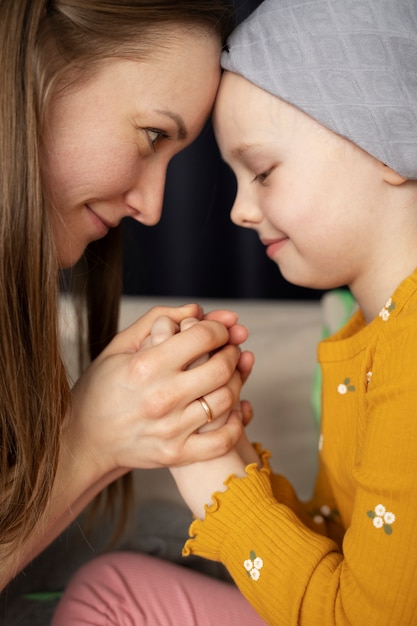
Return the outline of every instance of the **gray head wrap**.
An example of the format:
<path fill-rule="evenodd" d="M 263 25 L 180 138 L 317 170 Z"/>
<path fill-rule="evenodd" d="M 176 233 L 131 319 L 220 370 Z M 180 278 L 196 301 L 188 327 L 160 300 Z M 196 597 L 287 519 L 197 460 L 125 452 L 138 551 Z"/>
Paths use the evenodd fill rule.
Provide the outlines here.
<path fill-rule="evenodd" d="M 405 177 L 417 179 L 417 0 L 265 0 L 232 34 L 228 43 L 229 50 L 222 54 L 222 67 L 241 75 L 263 89 L 294 105 L 333 131 L 347 138 Z"/>

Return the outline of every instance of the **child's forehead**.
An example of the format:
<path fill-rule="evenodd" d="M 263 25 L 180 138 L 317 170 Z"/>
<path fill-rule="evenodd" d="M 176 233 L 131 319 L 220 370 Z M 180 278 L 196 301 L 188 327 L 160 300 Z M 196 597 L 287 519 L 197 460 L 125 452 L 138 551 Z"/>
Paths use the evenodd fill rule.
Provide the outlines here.
<path fill-rule="evenodd" d="M 227 71 L 223 73 L 215 105 L 213 117 L 215 122 L 224 123 L 231 123 L 225 121 L 225 115 L 234 120 L 238 117 L 241 122 L 245 118 L 248 123 L 248 129 L 254 134 L 262 128 L 277 125 L 282 121 L 289 127 L 293 124 L 299 124 L 303 122 L 316 127 L 325 128 L 319 122 L 296 106 L 261 88 L 241 75 Z"/>
<path fill-rule="evenodd" d="M 301 145 L 312 146 L 324 136 L 331 135 L 334 140 L 341 138 L 296 107 L 270 94 L 237 75 L 233 75 L 225 81 L 224 89 L 220 90 L 213 116 L 213 123 L 216 136 L 224 158 L 233 162 L 251 163 L 276 156 L 277 152 L 285 149 L 287 153 L 293 150 L 299 150 Z M 247 97 L 250 91 L 254 97 Z"/>
<path fill-rule="evenodd" d="M 337 134 L 348 138 L 362 148 L 403 175 L 412 178 L 417 178 L 417 3 L 413 0 L 356 0 L 352 2 L 315 0 L 264 0 L 257 10 L 232 33 L 222 59 L 222 66 L 245 77 L 256 85 L 291 103 Z"/>
<path fill-rule="evenodd" d="M 216 101 L 216 108 L 223 106 L 231 107 L 242 110 L 242 101 L 245 105 L 243 112 L 247 109 L 257 109 L 264 114 L 267 109 L 272 107 L 275 111 L 281 104 L 285 105 L 281 98 L 277 97 L 242 75 L 234 72 L 225 71 L 222 75 Z"/>

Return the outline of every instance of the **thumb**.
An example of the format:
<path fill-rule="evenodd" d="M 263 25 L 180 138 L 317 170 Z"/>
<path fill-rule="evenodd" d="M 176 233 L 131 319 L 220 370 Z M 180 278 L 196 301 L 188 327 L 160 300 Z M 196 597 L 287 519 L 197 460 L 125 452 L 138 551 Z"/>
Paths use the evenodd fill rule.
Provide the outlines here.
<path fill-rule="evenodd" d="M 178 324 L 185 318 L 192 317 L 196 317 L 201 318 L 202 314 L 201 308 L 197 303 L 176 307 L 170 307 L 156 306 L 151 309 L 127 328 L 119 332 L 106 348 L 103 352 L 103 356 L 108 356 L 112 354 L 125 353 L 132 353 L 138 351 L 142 342 L 151 332 L 152 326 L 157 319 L 162 316 L 166 316 L 170 318 Z"/>

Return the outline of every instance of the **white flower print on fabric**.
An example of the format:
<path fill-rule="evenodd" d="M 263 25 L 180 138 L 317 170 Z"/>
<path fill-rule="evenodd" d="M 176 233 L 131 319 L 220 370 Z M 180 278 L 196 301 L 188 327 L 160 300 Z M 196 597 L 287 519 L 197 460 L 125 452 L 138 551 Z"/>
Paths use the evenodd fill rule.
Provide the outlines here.
<path fill-rule="evenodd" d="M 366 375 L 366 379 L 368 384 L 371 382 L 372 378 L 372 373 L 373 375 L 372 371 L 368 371 Z"/>
<path fill-rule="evenodd" d="M 374 510 L 367 511 L 367 515 L 372 521 L 374 527 L 378 529 L 383 528 L 384 532 L 389 535 L 393 532 L 392 528 L 392 524 L 395 522 L 396 518 L 395 514 L 389 511 L 387 511 L 385 506 L 379 503 Z"/>
<path fill-rule="evenodd" d="M 394 310 L 395 306 L 395 302 L 393 302 L 391 298 L 385 303 L 385 306 L 380 310 L 379 315 L 383 321 L 387 321 L 389 318 L 392 310 Z"/>
<path fill-rule="evenodd" d="M 318 509 L 314 509 L 311 514 L 313 518 L 313 521 L 317 524 L 322 524 L 326 520 L 333 521 L 340 515 L 338 509 L 331 509 L 331 507 L 325 504 Z"/>
<path fill-rule="evenodd" d="M 345 379 L 342 384 L 338 384 L 337 390 L 340 395 L 345 395 L 346 393 L 355 391 L 355 386 L 351 385 L 350 382 L 350 378 L 345 378 Z"/>
<path fill-rule="evenodd" d="M 258 581 L 260 577 L 260 571 L 263 567 L 263 558 L 257 557 L 254 551 L 250 551 L 250 558 L 245 560 L 243 564 L 248 576 L 254 581 Z"/>

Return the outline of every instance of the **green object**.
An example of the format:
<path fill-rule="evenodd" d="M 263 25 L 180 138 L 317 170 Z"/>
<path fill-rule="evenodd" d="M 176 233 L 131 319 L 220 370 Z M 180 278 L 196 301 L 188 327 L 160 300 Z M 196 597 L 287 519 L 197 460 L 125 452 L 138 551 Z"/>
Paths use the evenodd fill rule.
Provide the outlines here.
<path fill-rule="evenodd" d="M 329 299 L 329 308 L 334 308 L 335 312 L 334 319 L 330 320 L 325 319 L 322 331 L 321 339 L 323 340 L 341 328 L 347 323 L 356 307 L 356 302 L 349 289 L 336 289 L 327 293 L 324 297 Z M 321 417 L 322 374 L 320 366 L 317 366 L 314 374 L 311 395 L 311 401 L 315 418 L 318 426 L 320 427 Z M 332 307 L 332 303 L 331 298 L 334 302 L 334 307 Z"/>
<path fill-rule="evenodd" d="M 25 594 L 23 596 L 24 599 L 45 602 L 54 600 L 58 599 L 62 597 L 63 593 L 62 591 L 57 591 L 55 592 L 37 592 Z"/>

